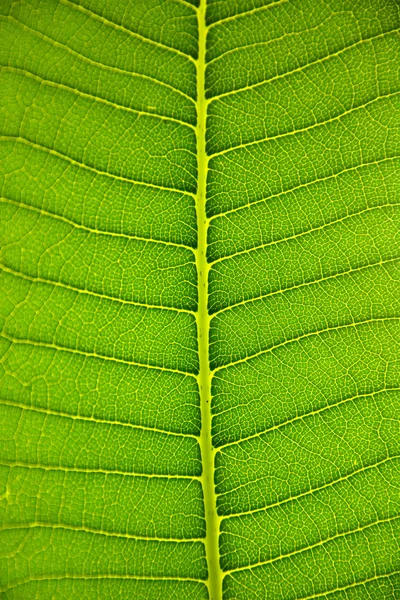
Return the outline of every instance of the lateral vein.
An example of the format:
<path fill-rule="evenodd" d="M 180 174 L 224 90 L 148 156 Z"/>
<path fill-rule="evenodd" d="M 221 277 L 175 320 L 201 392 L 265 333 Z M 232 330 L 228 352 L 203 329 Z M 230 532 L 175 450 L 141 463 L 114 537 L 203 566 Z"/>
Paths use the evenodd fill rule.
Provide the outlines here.
<path fill-rule="evenodd" d="M 400 570 L 396 570 L 394 571 L 375 575 L 371 577 L 351 583 L 345 585 L 309 595 L 296 598 L 295 600 L 310 600 L 316 598 L 326 597 L 328 595 L 346 590 L 357 587 L 376 581 L 380 579 L 389 578 L 395 575 L 400 574 Z"/>
<path fill-rule="evenodd" d="M 46 471 L 55 471 L 79 473 L 88 474 L 121 475 L 125 477 L 152 479 L 160 479 L 189 480 L 198 481 L 201 477 L 194 475 L 190 475 L 146 473 L 127 471 L 116 469 L 88 468 L 78 467 L 71 467 L 63 465 L 49 465 L 38 463 L 32 463 L 21 461 L 7 461 L 3 458 L 0 458 L 0 465 L 8 467 L 17 467 L 31 469 L 38 469 Z"/>
<path fill-rule="evenodd" d="M 186 244 L 159 239 L 159 240 L 147 237 L 139 236 L 132 234 L 110 231 L 92 227 L 83 224 L 64 216 L 53 212 L 27 203 L 23 201 L 17 201 L 9 197 L 0 196 L 0 202 L 6 203 L 21 207 L 31 211 L 63 222 L 74 227 L 74 228 L 83 230 L 93 234 L 113 237 L 153 244 L 169 246 L 176 248 L 188 249 L 194 253 L 194 247 Z"/>
<path fill-rule="evenodd" d="M 384 387 L 372 392 L 359 394 L 339 400 L 333 403 L 329 403 L 319 408 L 296 416 L 258 432 L 239 439 L 216 446 L 216 452 L 222 452 L 226 449 L 256 439 L 261 440 L 262 437 L 270 433 L 284 428 L 295 423 L 302 422 L 306 419 L 329 411 L 340 406 L 350 403 L 363 398 L 372 398 L 375 396 L 385 392 L 400 391 L 399 387 Z"/>
<path fill-rule="evenodd" d="M 176 369 L 132 361 L 116 357 L 98 354 L 94 352 L 89 352 L 48 342 L 42 342 L 34 340 L 15 337 L 3 331 L 0 333 L 0 337 L 3 337 L 13 343 L 31 345 L 33 346 L 50 348 L 58 351 L 81 355 L 86 357 L 99 359 L 99 360 L 115 362 L 137 367 L 165 372 L 173 373 L 193 377 L 197 376 L 193 373 Z"/>
<path fill-rule="evenodd" d="M 126 427 L 134 430 L 153 433 L 175 437 L 184 438 L 190 438 L 194 440 L 197 440 L 199 436 L 193 434 L 176 432 L 165 430 L 159 428 L 136 424 L 128 422 L 115 420 L 106 419 L 90 416 L 64 412 L 65 411 L 55 410 L 49 408 L 32 405 L 0 398 L 0 404 L 25 410 L 68 419 L 93 423 L 93 424 L 108 425 L 120 427 Z"/>
<path fill-rule="evenodd" d="M 289 292 L 310 286 L 322 283 L 326 281 L 332 280 L 359 272 L 367 269 L 385 265 L 399 261 L 400 256 L 395 256 L 384 260 L 380 260 L 376 262 L 358 265 L 357 267 L 353 267 L 344 271 L 340 271 L 327 276 L 312 280 L 306 281 L 290 286 L 276 289 L 267 293 L 257 296 L 245 299 L 220 309 L 212 314 L 212 318 L 214 318 L 218 315 L 232 310 L 238 307 L 243 306 L 263 300 L 280 294 L 283 295 Z"/>
<path fill-rule="evenodd" d="M 392 455 L 370 464 L 364 465 L 346 474 L 317 487 L 311 488 L 296 495 L 287 497 L 267 505 L 256 508 L 221 516 L 221 519 L 231 519 L 243 517 L 243 516 L 266 512 L 273 508 L 280 507 L 284 505 L 314 494 L 348 480 L 357 475 L 373 469 L 378 468 L 382 465 L 400 459 L 400 455 Z"/>
<path fill-rule="evenodd" d="M 153 112 L 136 109 L 123 105 L 119 104 L 101 96 L 97 96 L 76 88 L 71 87 L 63 83 L 45 79 L 25 68 L 23 69 L 7 65 L 0 65 L 0 72 L 6 72 L 15 73 L 26 77 L 43 85 L 67 92 L 86 99 L 102 104 L 106 105 L 112 108 L 130 113 L 138 117 L 148 117 L 176 123 L 183 126 L 188 127 L 195 131 L 195 126 L 188 122 L 172 117 Z"/>
<path fill-rule="evenodd" d="M 392 522 L 400 519 L 400 515 L 396 515 L 385 519 L 378 519 L 372 522 L 354 529 L 342 532 L 305 547 L 293 551 L 286 554 L 283 554 L 270 559 L 253 564 L 224 571 L 225 574 L 235 573 L 240 571 L 251 570 L 255 568 L 264 566 L 303 553 L 324 545 L 334 540 L 342 538 L 362 532 L 375 526 Z"/>
<path fill-rule="evenodd" d="M 326 181 L 336 179 L 350 172 L 357 171 L 361 169 L 377 166 L 379 167 L 382 164 L 398 160 L 400 155 L 395 155 L 378 159 L 370 162 L 360 163 L 333 173 L 298 185 L 267 196 L 219 213 L 215 214 L 210 217 L 210 222 L 218 218 L 224 218 L 233 213 L 248 209 L 259 204 L 265 203 L 279 197 L 284 196 L 297 191 L 297 190 L 310 187 Z"/>
<path fill-rule="evenodd" d="M 195 101 L 191 96 L 167 83 L 150 76 L 142 73 L 129 71 L 113 66 L 101 63 L 87 57 L 64 44 L 55 40 L 39 31 L 32 28 L 17 19 L 11 15 L 5 17 L 0 15 L 0 20 L 8 20 L 14 22 L 22 29 L 32 34 L 53 46 L 62 49 L 69 54 L 79 58 L 79 59 L 100 69 L 113 72 L 132 77 L 137 77 L 151 82 L 166 88 L 180 95 L 195 105 Z"/>
<path fill-rule="evenodd" d="M 342 329 L 355 328 L 361 325 L 391 321 L 400 321 L 400 316 L 392 316 L 390 317 L 379 317 L 332 326 L 322 329 L 305 333 L 293 338 L 290 338 L 276 344 L 260 351 L 229 363 L 215 368 L 212 372 L 212 374 L 239 364 L 246 363 L 253 359 L 274 351 L 289 344 L 301 341 L 307 338 Z"/>
<path fill-rule="evenodd" d="M 258 88 L 259 87 L 302 71 L 317 64 L 321 64 L 330 59 L 339 56 L 355 47 L 372 42 L 377 39 L 379 39 L 389 35 L 400 31 L 400 29 L 396 28 L 368 38 L 361 39 L 348 46 L 343 47 L 338 51 L 312 61 L 290 71 L 280 73 L 270 78 L 239 88 L 221 93 L 208 98 L 206 102 L 210 103 L 213 101 L 222 99 L 222 98 Z M 237 49 L 240 50 L 244 47 Z"/>
<path fill-rule="evenodd" d="M 81 4 L 77 4 L 69 0 L 60 0 L 61 3 L 71 6 L 75 10 L 79 11 L 92 18 L 99 21 L 105 25 L 121 31 L 141 41 L 149 44 L 161 49 L 175 54 L 193 62 L 196 60 L 191 56 L 175 48 L 156 41 L 143 35 L 133 31 L 124 26 L 114 22 L 88 9 Z"/>
<path fill-rule="evenodd" d="M 97 292 L 87 289 L 81 288 L 59 281 L 47 279 L 39 276 L 32 276 L 23 272 L 14 270 L 14 269 L 4 264 L 0 263 L 0 269 L 16 277 L 24 279 L 33 283 L 41 283 L 45 285 L 62 288 L 78 294 L 85 294 L 103 300 L 111 302 L 119 303 L 123 305 L 133 306 L 144 309 L 168 311 L 185 314 L 194 314 L 194 312 L 190 310 L 173 307 L 168 307 L 160 305 L 152 305 L 137 301 L 133 301 Z"/>
<path fill-rule="evenodd" d="M 236 257 L 244 255 L 276 245 L 293 240 L 297 240 L 299 238 L 344 222 L 369 212 L 382 209 L 400 206 L 400 203 L 395 202 L 371 206 L 369 206 L 353 213 L 349 213 L 331 221 L 328 221 L 322 224 L 291 235 L 273 240 L 240 250 L 229 255 L 219 257 L 209 263 L 211 266 Z"/>
<path fill-rule="evenodd" d="M 0 527 L 0 531 L 7 531 L 28 529 L 41 529 L 39 528 L 56 530 L 57 529 L 74 531 L 75 532 L 81 532 L 108 537 L 112 537 L 119 538 L 137 540 L 148 542 L 152 542 L 153 541 L 163 543 L 167 542 L 172 543 L 187 543 L 204 542 L 204 538 L 172 538 L 156 536 L 149 536 L 119 532 L 95 529 L 84 525 L 78 526 L 67 524 L 43 522 L 39 521 L 27 523 L 15 523 Z"/>
<path fill-rule="evenodd" d="M 299 135 L 341 120 L 349 115 L 366 108 L 375 103 L 389 98 L 398 96 L 400 91 L 397 91 L 378 96 L 360 105 L 351 108 L 335 116 L 323 121 L 318 121 L 302 128 L 289 131 L 247 142 L 242 143 L 222 150 L 209 155 L 209 158 L 214 158 L 219 156 L 223 156 L 231 152 L 244 149 L 291 136 Z"/>
<path fill-rule="evenodd" d="M 264 12 L 270 9 L 283 4 L 289 0 L 277 0 L 271 2 L 267 4 L 253 9 L 232 15 L 213 22 L 208 26 L 208 30 L 210 30 L 214 27 L 224 24 L 228 22 L 234 21 L 240 18 L 250 16 L 256 14 L 260 12 Z"/>
<path fill-rule="evenodd" d="M 23 144 L 27 146 L 46 153 L 68 162 L 72 165 L 92 172 L 99 176 L 102 176 L 132 184 L 146 187 L 189 195 L 195 197 L 194 193 L 183 190 L 163 186 L 139 180 L 135 180 L 124 176 L 104 171 L 95 167 L 79 161 L 69 156 L 51 148 L 39 144 L 21 136 L 9 135 L 0 135 L 0 141 L 19 143 Z"/>

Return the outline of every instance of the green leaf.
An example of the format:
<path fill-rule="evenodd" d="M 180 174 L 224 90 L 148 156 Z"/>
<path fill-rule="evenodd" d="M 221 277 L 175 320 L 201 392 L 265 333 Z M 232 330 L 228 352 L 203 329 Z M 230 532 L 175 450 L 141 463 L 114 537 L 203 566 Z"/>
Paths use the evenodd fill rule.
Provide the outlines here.
<path fill-rule="evenodd" d="M 0 585 L 3 599 L 284 600 L 394 600 L 400 597 L 400 503 L 399 250 L 400 12 L 397 0 L 207 0 L 107 0 L 1 0 L 0 87 L 1 302 Z"/>

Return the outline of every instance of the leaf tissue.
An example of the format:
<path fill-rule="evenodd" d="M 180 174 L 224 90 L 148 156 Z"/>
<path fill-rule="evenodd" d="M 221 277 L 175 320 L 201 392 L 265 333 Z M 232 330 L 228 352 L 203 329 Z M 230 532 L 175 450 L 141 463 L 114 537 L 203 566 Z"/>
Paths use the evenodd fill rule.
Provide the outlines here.
<path fill-rule="evenodd" d="M 399 305 L 400 3 L 394 0 L 0 0 L 0 18 L 1 373 L 0 508 L 0 593 L 3 600 L 312 600 L 395 600 L 400 598 L 400 438 Z"/>

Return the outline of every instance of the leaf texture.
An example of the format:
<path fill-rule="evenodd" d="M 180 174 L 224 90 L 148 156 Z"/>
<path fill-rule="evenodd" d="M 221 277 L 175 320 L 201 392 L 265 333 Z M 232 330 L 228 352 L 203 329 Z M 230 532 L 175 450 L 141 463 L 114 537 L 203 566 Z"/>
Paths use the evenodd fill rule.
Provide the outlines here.
<path fill-rule="evenodd" d="M 395 600 L 400 597 L 399 261 L 400 13 L 397 0 L 72 0 L 2 0 L 0 8 L 0 89 L 1 301 L 0 588 L 5 599 L 266 600 Z"/>

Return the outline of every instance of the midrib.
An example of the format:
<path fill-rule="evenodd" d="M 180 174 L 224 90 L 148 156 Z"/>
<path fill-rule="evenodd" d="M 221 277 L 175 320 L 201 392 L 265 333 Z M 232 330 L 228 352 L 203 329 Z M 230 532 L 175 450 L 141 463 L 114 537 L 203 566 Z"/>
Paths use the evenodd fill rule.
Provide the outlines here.
<path fill-rule="evenodd" d="M 214 454 L 211 435 L 211 381 L 209 363 L 209 330 L 210 318 L 208 312 L 208 278 L 209 266 L 207 262 L 207 238 L 208 220 L 206 214 L 206 185 L 208 162 L 206 151 L 206 120 L 207 104 L 205 96 L 205 70 L 206 36 L 207 31 L 205 19 L 206 5 L 206 0 L 201 0 L 198 10 L 199 54 L 196 62 L 197 74 L 197 125 L 196 129 L 197 141 L 198 182 L 197 195 L 197 208 L 198 244 L 196 255 L 199 300 L 197 316 L 197 321 L 199 344 L 199 361 L 200 365 L 198 378 L 200 393 L 201 417 L 202 423 L 200 441 L 203 468 L 202 481 L 205 508 L 206 534 L 205 544 L 208 569 L 208 585 L 210 600 L 222 600 L 222 574 L 219 563 L 219 518 L 216 511 L 216 498 L 214 484 Z"/>

